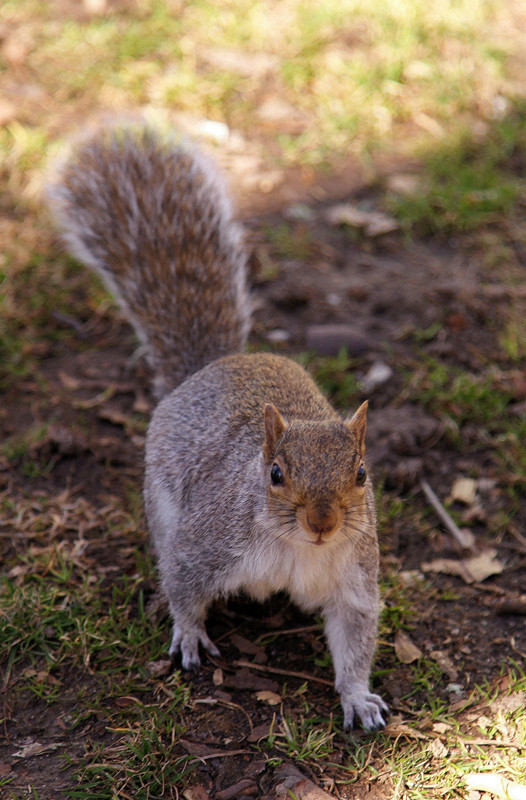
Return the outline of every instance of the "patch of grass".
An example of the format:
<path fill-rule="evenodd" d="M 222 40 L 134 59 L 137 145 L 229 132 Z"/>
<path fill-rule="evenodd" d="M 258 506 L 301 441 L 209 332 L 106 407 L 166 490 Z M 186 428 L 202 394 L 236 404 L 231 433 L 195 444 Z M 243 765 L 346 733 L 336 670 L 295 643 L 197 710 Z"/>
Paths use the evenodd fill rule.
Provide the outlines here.
<path fill-rule="evenodd" d="M 476 374 L 450 367 L 443 362 L 424 356 L 422 365 L 409 378 L 410 390 L 413 398 L 434 412 L 448 416 L 457 426 L 467 422 L 482 425 L 495 432 L 502 431 L 508 418 L 508 410 L 513 398 L 513 392 L 502 383 L 498 371 L 491 368 L 484 372 Z"/>
<path fill-rule="evenodd" d="M 471 127 L 461 127 L 459 131 L 449 135 L 446 141 L 435 144 L 421 155 L 423 169 L 417 191 L 405 196 L 392 194 L 387 197 L 389 209 L 408 227 L 414 227 L 421 233 L 448 233 L 475 229 L 493 222 L 497 222 L 510 213 L 519 199 L 526 200 L 526 182 L 519 177 L 523 170 L 520 165 L 526 163 L 526 105 L 519 101 L 502 119 L 485 123 L 485 131 L 476 137 Z"/>
<path fill-rule="evenodd" d="M 520 310 L 512 307 L 507 320 L 499 337 L 500 344 L 504 352 L 513 363 L 520 365 L 526 358 L 526 320 Z"/>
<path fill-rule="evenodd" d="M 127 710 L 114 712 L 108 724 L 108 731 L 114 735 L 114 740 L 110 745 L 96 744 L 87 750 L 82 767 L 70 761 L 77 774 L 78 786 L 67 794 L 73 798 L 105 798 L 121 796 L 132 797 L 136 800 L 151 800 L 162 797 L 177 800 L 193 769 L 190 756 L 181 755 L 177 746 L 185 728 L 177 722 L 187 696 L 177 686 L 170 699 L 159 698 L 153 703 L 143 702 L 137 697 L 122 698 Z"/>
<path fill-rule="evenodd" d="M 282 222 L 277 225 L 266 225 L 263 230 L 267 239 L 270 243 L 274 254 L 276 258 L 295 259 L 304 260 L 308 259 L 312 252 L 313 243 L 309 230 L 300 225 L 292 225 L 286 222 Z"/>
<path fill-rule="evenodd" d="M 438 11 L 419 0 L 408 0 L 393 7 L 374 0 L 365 8 L 356 0 L 327 0 L 321 5 L 310 0 L 291 0 L 274 6 L 249 0 L 232 0 L 226 9 L 209 0 L 173 6 L 160 0 L 144 0 L 135 9 L 109 9 L 104 15 L 56 17 L 52 7 L 39 1 L 4 2 L 3 20 L 18 27 L 32 45 L 25 60 L 58 106 L 76 102 L 78 98 L 115 110 L 147 105 L 157 109 L 171 108 L 223 121 L 252 132 L 259 99 L 266 94 L 269 76 L 280 94 L 303 115 L 302 131 L 282 135 L 282 157 L 295 163 L 322 163 L 337 153 L 359 152 L 393 140 L 398 126 L 417 118 L 423 130 L 466 114 L 474 116 L 488 108 L 505 86 L 510 48 L 501 32 L 509 22 L 504 4 L 491 0 L 476 2 L 445 0 Z M 21 138 L 40 134 L 29 125 Z M 254 59 L 254 52 L 266 60 L 263 68 Z M 84 70 L 70 69 L 80 61 Z"/>
<path fill-rule="evenodd" d="M 356 376 L 356 360 L 349 356 L 346 349 L 342 348 L 337 356 L 325 357 L 313 357 L 306 356 L 302 362 L 308 367 L 318 385 L 337 407 L 347 409 L 354 403 L 359 391 L 358 380 Z"/>
<path fill-rule="evenodd" d="M 525 726 L 522 689 L 525 671 L 507 666 L 503 670 L 503 679 L 484 687 L 475 687 L 464 709 L 452 713 L 446 704 L 430 697 L 431 705 L 426 705 L 413 721 L 392 722 L 386 733 L 379 733 L 376 747 L 369 742 L 356 742 L 347 752 L 345 761 L 339 767 L 339 785 L 351 784 L 368 773 L 370 780 L 381 786 L 387 780 L 392 787 L 392 796 L 418 800 L 432 796 L 456 798 L 464 789 L 464 775 L 475 772 L 495 772 L 513 781 L 523 783 L 526 778 L 526 765 L 520 749 L 509 748 L 508 742 L 523 742 Z M 473 736 L 472 720 L 481 720 L 483 727 L 478 737 Z"/>
<path fill-rule="evenodd" d="M 274 744 L 277 749 L 283 751 L 288 758 L 292 758 L 298 762 L 305 762 L 313 764 L 322 762 L 328 758 L 333 751 L 333 740 L 336 733 L 333 729 L 332 718 L 327 725 L 324 720 L 316 719 L 307 719 L 302 716 L 298 719 L 294 719 L 284 716 L 279 724 L 280 732 L 276 734 Z"/>

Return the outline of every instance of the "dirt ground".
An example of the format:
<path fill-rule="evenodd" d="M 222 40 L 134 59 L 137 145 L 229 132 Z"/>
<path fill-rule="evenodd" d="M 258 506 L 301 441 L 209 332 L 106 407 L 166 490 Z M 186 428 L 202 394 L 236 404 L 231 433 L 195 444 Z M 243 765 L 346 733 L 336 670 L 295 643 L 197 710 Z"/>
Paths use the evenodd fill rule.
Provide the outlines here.
<path fill-rule="evenodd" d="M 511 261 L 493 267 L 478 239 L 406 240 L 399 230 L 374 238 L 329 225 L 325 211 L 341 199 L 375 209 L 375 194 L 356 183 L 353 194 L 326 196 L 316 204 L 302 183 L 280 208 L 275 197 L 270 211 L 244 202 L 256 306 L 253 343 L 286 353 L 309 350 L 337 357 L 342 345 L 348 348 L 355 376 L 366 383 L 347 399 L 351 408 L 369 396 L 368 459 L 376 485 L 385 487 L 380 505 L 383 597 L 391 620 L 398 596 L 391 587 L 403 585 L 412 612 L 410 638 L 419 651 L 440 667 L 432 692 L 450 706 L 466 704 L 474 685 L 508 680 L 502 664 L 526 659 L 526 630 L 523 615 L 511 613 L 513 602 L 526 592 L 525 508 L 509 516 L 509 486 L 492 444 L 468 419 L 456 433 L 423 397 L 422 359 L 438 359 L 452 375 L 457 367 L 477 374 L 494 362 L 496 384 L 508 386 L 518 413 L 524 413 L 525 374 L 505 360 L 498 343 L 499 329 L 512 301 L 519 308 L 526 301 L 517 278 L 524 267 L 524 253 L 515 252 Z M 52 297 L 47 297 L 47 326 L 61 335 L 43 339 L 36 359 L 37 373 L 14 380 L 5 392 L 0 422 L 2 439 L 52 417 L 53 425 L 32 454 L 53 465 L 45 474 L 27 475 L 19 464 L 5 458 L 0 466 L 1 488 L 13 502 L 64 496 L 68 503 L 84 503 L 91 511 L 118 504 L 137 508 L 137 528 L 119 539 L 84 516 L 84 557 L 111 582 L 135 570 L 135 548 L 147 553 L 147 534 L 137 499 L 141 484 L 144 425 L 151 407 L 147 369 L 133 358 L 135 344 L 130 329 L 111 307 L 90 317 L 91 278 L 80 283 L 77 318 L 55 313 Z M 311 761 L 256 746 L 279 721 L 287 702 L 298 704 L 297 690 L 304 685 L 313 718 L 340 715 L 321 627 L 292 607 L 285 596 L 261 606 L 238 600 L 212 608 L 208 630 L 221 649 L 221 659 L 206 658 L 201 674 L 192 680 L 192 709 L 185 714 L 186 730 L 178 750 L 199 758 L 189 783 L 191 798 L 274 797 L 280 779 L 268 758 L 295 762 L 307 777 L 343 798 L 385 799 L 394 795 L 389 773 L 377 748 L 371 752 L 379 777 L 372 782 L 370 772 L 348 787 L 333 783 L 349 750 L 374 738 L 356 730 L 350 739 L 337 731 L 332 740 L 333 755 L 318 772 Z M 79 688 L 89 693 L 91 671 L 78 668 L 67 674 L 67 691 L 51 704 L 19 690 L 13 676 L 4 691 L 4 736 L 0 744 L 0 776 L 10 776 L 12 796 L 53 800 L 75 796 L 71 769 L 64 769 L 64 752 L 75 760 L 96 740 L 110 743 L 116 735 L 97 714 L 73 726 L 67 724 L 77 705 Z M 476 538 L 476 552 L 493 548 L 502 572 L 467 583 L 461 576 L 448 574 L 444 559 L 460 561 L 469 555 L 452 540 L 421 491 L 421 479 L 427 480 L 443 503 L 460 476 L 476 481 L 476 501 L 454 503 Z M 382 628 L 374 684 L 392 708 L 392 735 L 417 714 L 427 691 L 417 689 L 406 699 L 413 680 L 412 666 L 394 657 L 394 627 L 388 620 Z M 1 559 L 12 566 L 30 545 L 46 546 L 52 539 L 51 533 L 10 535 L 10 523 L 5 523 L 0 541 Z M 388 379 L 367 388 L 369 369 L 380 362 L 390 368 Z M 33 741 L 54 747 L 33 758 L 16 755 Z M 150 602 L 155 596 L 154 574 L 143 588 Z M 282 697 L 275 706 L 260 698 L 262 691 Z M 162 611 L 157 612 L 168 644 L 169 623 Z M 60 535 L 76 542 L 79 530 L 61 531 Z M 47 388 L 45 404 L 41 395 L 42 380 Z"/>

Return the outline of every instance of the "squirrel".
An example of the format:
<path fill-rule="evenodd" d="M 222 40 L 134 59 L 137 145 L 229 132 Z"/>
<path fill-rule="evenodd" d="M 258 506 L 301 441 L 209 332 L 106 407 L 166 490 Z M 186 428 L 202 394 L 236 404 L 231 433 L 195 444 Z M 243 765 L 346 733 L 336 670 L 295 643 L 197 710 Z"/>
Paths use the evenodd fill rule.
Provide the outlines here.
<path fill-rule="evenodd" d="M 368 686 L 376 642 L 378 613 L 378 548 L 373 490 L 364 461 L 367 401 L 350 417 L 342 420 L 305 370 L 291 359 L 274 354 L 244 352 L 251 324 L 251 308 L 241 227 L 234 219 L 226 188 L 212 161 L 191 145 L 143 126 L 111 126 L 96 131 L 76 145 L 57 169 L 47 188 L 48 204 L 70 252 L 99 274 L 126 314 L 145 350 L 153 375 L 153 389 L 158 401 L 146 435 L 144 505 L 163 591 L 174 623 L 169 655 L 181 654 L 183 670 L 200 669 L 199 644 L 214 657 L 220 654 L 204 628 L 207 609 L 214 600 L 244 592 L 260 601 L 283 589 L 302 610 L 322 612 L 347 731 L 358 718 L 366 731 L 383 727 L 388 707 Z"/>

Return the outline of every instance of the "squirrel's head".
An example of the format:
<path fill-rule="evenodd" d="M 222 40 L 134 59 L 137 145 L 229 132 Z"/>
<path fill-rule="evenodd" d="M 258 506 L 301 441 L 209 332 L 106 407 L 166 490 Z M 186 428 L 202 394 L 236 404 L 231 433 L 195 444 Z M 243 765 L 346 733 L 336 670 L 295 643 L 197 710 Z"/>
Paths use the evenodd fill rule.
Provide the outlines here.
<path fill-rule="evenodd" d="M 340 533 L 349 537 L 367 531 L 367 521 L 373 513 L 366 469 L 364 464 L 367 402 L 364 402 L 351 418 L 343 421 L 335 417 L 318 421 L 295 419 L 286 422 L 273 404 L 266 404 L 264 412 L 265 432 L 263 454 L 268 476 L 268 495 L 270 508 L 275 511 L 283 525 L 299 528 L 308 542 L 321 546 L 337 538 Z"/>

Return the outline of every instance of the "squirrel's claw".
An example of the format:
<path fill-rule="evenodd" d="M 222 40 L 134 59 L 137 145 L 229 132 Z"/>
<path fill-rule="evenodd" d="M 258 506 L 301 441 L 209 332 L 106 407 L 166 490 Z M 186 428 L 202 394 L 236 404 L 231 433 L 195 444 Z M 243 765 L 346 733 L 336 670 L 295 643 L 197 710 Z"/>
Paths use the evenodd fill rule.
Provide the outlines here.
<path fill-rule="evenodd" d="M 386 723 L 384 717 L 389 715 L 389 708 L 379 695 L 367 692 L 366 694 L 359 696 L 352 696 L 342 700 L 342 705 L 344 709 L 344 730 L 349 731 L 353 728 L 355 717 L 358 716 L 362 726 L 365 731 L 373 731 L 385 727 Z"/>
<path fill-rule="evenodd" d="M 198 672 L 201 666 L 201 662 L 199 654 L 199 642 L 209 654 L 215 657 L 220 656 L 220 652 L 216 646 L 211 640 L 204 629 L 194 629 L 184 632 L 179 628 L 174 626 L 173 634 L 169 652 L 170 657 L 174 658 L 179 651 L 181 654 L 181 661 L 183 670 L 191 672 Z"/>

